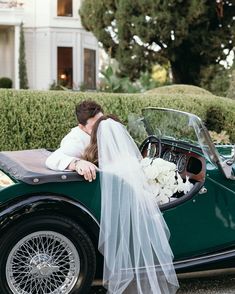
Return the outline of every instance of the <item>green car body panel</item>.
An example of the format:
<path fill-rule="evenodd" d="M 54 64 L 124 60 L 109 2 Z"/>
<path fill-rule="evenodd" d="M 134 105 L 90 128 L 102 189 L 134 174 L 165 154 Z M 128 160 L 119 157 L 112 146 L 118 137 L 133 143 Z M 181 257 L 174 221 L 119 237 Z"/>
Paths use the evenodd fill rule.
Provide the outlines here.
<path fill-rule="evenodd" d="M 227 250 L 235 249 L 235 180 L 226 178 L 220 168 L 209 160 L 198 146 L 192 147 L 190 144 L 189 150 L 204 158 L 206 170 L 201 189 L 177 205 L 162 208 L 163 216 L 170 230 L 170 243 L 174 256 L 174 261 L 177 262 L 195 259 L 220 252 L 224 252 Z M 3 221 L 2 208 L 10 208 L 14 203 L 18 203 L 25 199 L 35 196 L 39 197 L 44 195 L 62 197 L 77 203 L 87 210 L 98 224 L 100 219 L 101 199 L 99 172 L 98 171 L 96 180 L 90 183 L 79 177 L 78 181 L 70 181 L 50 182 L 42 184 L 31 185 L 19 180 L 15 180 L 11 174 L 11 177 L 16 184 L 0 189 L 0 220 Z M 232 154 L 232 144 L 225 146 L 216 146 L 219 153 L 226 158 Z M 187 151 L 187 146 L 178 144 L 178 147 Z M 235 165 L 233 162 L 233 174 L 235 171 Z M 69 215 L 69 210 L 65 213 Z"/>
<path fill-rule="evenodd" d="M 96 180 L 89 184 L 85 181 L 70 182 L 62 183 L 49 183 L 38 185 L 30 185 L 19 181 L 19 182 L 0 191 L 1 195 L 0 202 L 4 203 L 13 199 L 20 201 L 21 197 L 28 195 L 28 197 L 35 195 L 48 195 L 46 194 L 54 195 L 65 196 L 73 200 L 78 201 L 93 214 L 98 221 L 100 217 L 100 190 L 99 179 Z"/>
<path fill-rule="evenodd" d="M 206 179 L 204 185 L 206 192 L 202 194 L 198 193 L 190 199 L 177 207 L 164 211 L 164 217 L 169 227 L 171 233 L 171 237 L 170 241 L 174 255 L 176 260 L 185 258 L 189 258 L 206 254 L 228 248 L 235 245 L 235 182 L 228 179 L 224 179 L 220 172 L 216 169 L 207 172 Z"/>
<path fill-rule="evenodd" d="M 202 194 L 198 193 L 178 206 L 164 210 L 163 215 L 171 232 L 170 243 L 176 260 L 184 259 L 202 255 L 230 247 L 235 245 L 235 181 L 230 180 L 223 177 L 218 169 L 207 163 L 207 170 L 206 179 L 203 186 L 207 191 Z M 80 203 L 99 221 L 100 217 L 101 197 L 99 179 L 99 175 L 97 175 L 97 179 L 90 183 L 83 181 L 71 182 L 49 183 L 38 185 L 30 185 L 19 181 L 15 184 L 0 191 L 1 198 L 0 199 L 1 203 L 5 203 L 12 200 L 20 201 L 22 196 L 41 195 L 47 194 L 65 196 Z"/>

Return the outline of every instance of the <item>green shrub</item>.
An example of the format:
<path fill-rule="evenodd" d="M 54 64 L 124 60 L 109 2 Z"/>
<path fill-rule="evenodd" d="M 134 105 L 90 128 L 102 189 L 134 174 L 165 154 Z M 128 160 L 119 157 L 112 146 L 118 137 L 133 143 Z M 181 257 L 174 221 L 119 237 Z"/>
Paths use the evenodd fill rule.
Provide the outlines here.
<path fill-rule="evenodd" d="M 220 133 L 223 130 L 225 121 L 225 114 L 221 108 L 220 106 L 214 106 L 216 105 L 209 107 L 206 112 L 205 124 L 208 130 L 218 132 L 216 133 Z"/>
<path fill-rule="evenodd" d="M 102 76 L 99 86 L 99 91 L 103 92 L 122 93 L 140 93 L 144 92 L 148 89 L 151 89 L 156 87 L 161 84 L 160 83 L 153 79 L 150 72 L 142 72 L 140 73 L 140 77 L 135 82 L 131 81 L 129 77 L 125 76 L 126 77 L 120 77 L 119 75 L 118 64 L 114 63 L 110 65 L 106 68 L 106 69 L 101 71 Z"/>
<path fill-rule="evenodd" d="M 64 87 L 57 83 L 55 82 L 57 81 L 53 81 L 51 85 L 49 86 L 49 90 L 56 90 L 56 91 L 60 90 L 64 90 Z"/>
<path fill-rule="evenodd" d="M 175 84 L 173 85 L 169 85 L 156 88 L 150 90 L 144 93 L 148 94 L 173 94 L 198 95 L 213 95 L 213 94 L 206 90 L 202 88 L 196 86 L 190 85 L 179 84 Z"/>
<path fill-rule="evenodd" d="M 11 79 L 6 77 L 2 77 L 1 79 L 0 77 L 0 88 L 4 88 L 8 89 L 12 88 L 12 81 Z"/>
<path fill-rule="evenodd" d="M 63 136 L 73 127 L 77 124 L 74 112 L 75 104 L 85 99 L 92 99 L 102 104 L 105 112 L 114 114 L 120 117 L 123 122 L 127 123 L 128 114 L 133 113 L 139 114 L 142 108 L 149 106 L 164 107 L 178 109 L 194 113 L 198 115 L 205 121 L 207 109 L 213 106 L 220 106 L 225 117 L 224 124 L 224 129 L 229 136 L 231 141 L 235 143 L 235 115 L 235 103 L 232 99 L 222 98 L 210 95 L 187 95 L 179 94 L 171 95 L 161 94 L 157 95 L 135 94 L 120 94 L 64 91 L 50 91 L 10 90 L 2 89 L 0 92 L 0 119 L 1 123 L 0 132 L 0 150 L 11 150 L 35 148 L 57 148 Z"/>

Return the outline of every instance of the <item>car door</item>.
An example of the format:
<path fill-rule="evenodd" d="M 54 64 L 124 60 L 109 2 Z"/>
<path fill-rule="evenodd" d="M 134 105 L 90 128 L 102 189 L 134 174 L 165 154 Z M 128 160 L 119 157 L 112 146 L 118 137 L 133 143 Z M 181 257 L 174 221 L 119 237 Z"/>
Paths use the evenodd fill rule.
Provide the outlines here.
<path fill-rule="evenodd" d="M 208 163 L 206 167 L 211 169 L 207 171 L 206 180 L 201 191 L 192 198 L 176 207 L 163 212 L 164 217 L 169 227 L 171 234 L 170 242 L 176 260 L 183 258 L 190 258 L 194 256 L 202 255 L 225 249 L 235 244 L 235 181 L 225 178 L 219 170 Z"/>

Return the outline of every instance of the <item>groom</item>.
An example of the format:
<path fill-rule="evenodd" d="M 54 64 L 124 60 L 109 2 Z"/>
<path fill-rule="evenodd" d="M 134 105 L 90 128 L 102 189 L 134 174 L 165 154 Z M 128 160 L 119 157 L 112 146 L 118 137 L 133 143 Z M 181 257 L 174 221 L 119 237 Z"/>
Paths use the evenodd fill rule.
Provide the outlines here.
<path fill-rule="evenodd" d="M 46 161 L 46 166 L 53 170 L 57 170 L 61 171 L 66 170 L 77 171 L 78 174 L 84 176 L 84 178 L 90 182 L 96 178 L 96 167 L 93 163 L 80 159 L 85 149 L 88 145 L 90 141 L 90 136 L 94 125 L 97 120 L 103 115 L 103 111 L 101 106 L 95 102 L 90 100 L 86 100 L 76 105 L 76 114 L 78 122 L 78 126 L 74 127 L 62 140 L 59 148 L 48 157 Z"/>

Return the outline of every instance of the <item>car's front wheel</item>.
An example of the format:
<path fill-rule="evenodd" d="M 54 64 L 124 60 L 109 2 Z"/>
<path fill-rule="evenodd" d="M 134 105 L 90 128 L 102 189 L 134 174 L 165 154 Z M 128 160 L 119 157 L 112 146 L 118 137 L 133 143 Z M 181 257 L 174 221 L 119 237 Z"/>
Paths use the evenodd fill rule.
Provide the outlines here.
<path fill-rule="evenodd" d="M 22 220 L 13 226 L 0 238 L 0 293 L 15 294 L 58 294 L 87 293 L 93 279 L 95 271 L 95 251 L 93 245 L 85 231 L 72 220 L 58 216 L 53 216 L 46 215 L 42 216 L 36 216 Z"/>

